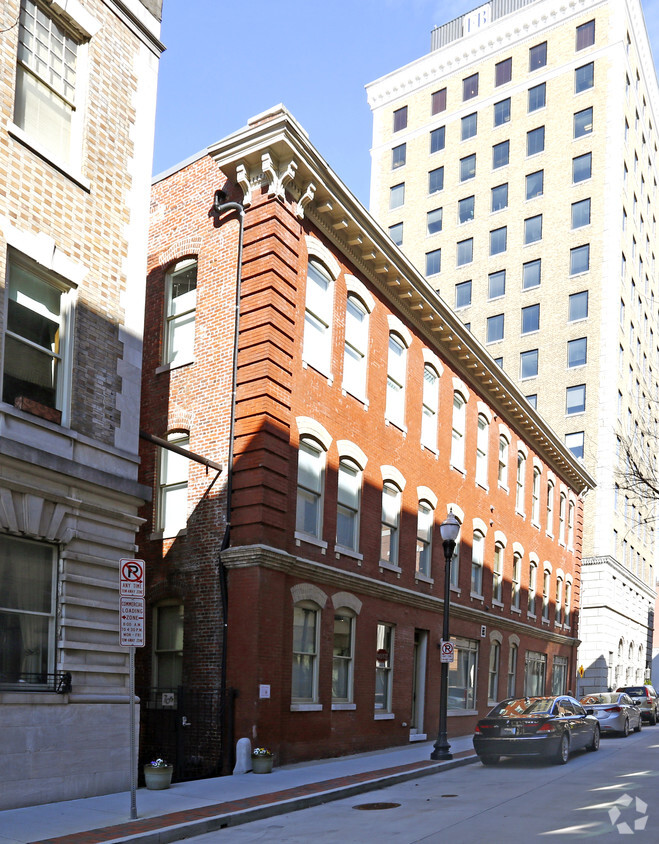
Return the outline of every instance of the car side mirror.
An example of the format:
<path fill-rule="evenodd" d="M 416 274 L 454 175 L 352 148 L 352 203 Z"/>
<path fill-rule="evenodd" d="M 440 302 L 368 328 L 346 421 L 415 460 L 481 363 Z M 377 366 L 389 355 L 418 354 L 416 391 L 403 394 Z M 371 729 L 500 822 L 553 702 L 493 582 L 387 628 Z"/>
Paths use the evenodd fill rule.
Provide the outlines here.
<path fill-rule="evenodd" d="M 589 709 L 586 709 L 586 714 L 589 715 L 593 715 L 595 714 L 595 710 L 591 708 L 587 708 Z"/>

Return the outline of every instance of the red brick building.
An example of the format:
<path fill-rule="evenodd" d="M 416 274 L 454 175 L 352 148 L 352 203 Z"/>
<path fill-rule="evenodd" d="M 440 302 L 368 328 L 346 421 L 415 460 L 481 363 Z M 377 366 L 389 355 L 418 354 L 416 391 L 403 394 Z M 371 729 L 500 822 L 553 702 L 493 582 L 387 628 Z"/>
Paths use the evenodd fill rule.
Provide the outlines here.
<path fill-rule="evenodd" d="M 232 744 L 242 736 L 273 749 L 280 763 L 391 746 L 437 734 L 445 561 L 438 527 L 451 509 L 463 525 L 452 567 L 451 633 L 457 650 L 449 675 L 449 734 L 466 733 L 493 700 L 512 694 L 567 690 L 575 684 L 583 494 L 594 482 L 510 380 L 335 175 L 290 114 L 280 106 L 157 180 L 153 188 L 146 315 L 142 429 L 191 451 L 193 460 L 143 441 L 143 482 L 154 487 L 140 546 L 148 564 L 149 644 L 141 670 L 143 683 L 153 688 L 144 726 L 177 705 L 181 776 L 193 776 L 194 764 L 228 762 Z M 188 740 L 195 725 L 178 698 L 195 692 L 227 701 L 212 739 Z M 234 425 L 232 419 L 235 300 L 240 284 Z"/>

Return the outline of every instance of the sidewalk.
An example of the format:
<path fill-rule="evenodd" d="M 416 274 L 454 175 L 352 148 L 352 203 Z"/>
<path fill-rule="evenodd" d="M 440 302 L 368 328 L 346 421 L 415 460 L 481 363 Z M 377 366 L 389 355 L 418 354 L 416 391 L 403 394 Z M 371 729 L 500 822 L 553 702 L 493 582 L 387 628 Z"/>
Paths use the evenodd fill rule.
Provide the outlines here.
<path fill-rule="evenodd" d="M 173 784 L 169 790 L 151 791 L 142 788 L 137 791 L 137 820 L 130 820 L 130 793 L 126 792 L 4 811 L 0 811 L 0 844 L 110 844 L 114 842 L 142 842 L 146 844 L 164 844 L 218 829 L 339 799 L 470 763 L 476 760 L 470 735 L 450 739 L 453 761 L 431 762 L 432 742 L 421 742 L 385 750 L 276 768 L 268 775 L 245 774 Z"/>

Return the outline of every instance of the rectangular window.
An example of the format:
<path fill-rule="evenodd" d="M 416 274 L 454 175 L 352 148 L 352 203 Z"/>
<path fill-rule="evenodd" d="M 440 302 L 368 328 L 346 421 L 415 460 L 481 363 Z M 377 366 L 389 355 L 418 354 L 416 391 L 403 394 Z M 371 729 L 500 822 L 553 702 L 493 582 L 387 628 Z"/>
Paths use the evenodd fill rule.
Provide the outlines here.
<path fill-rule="evenodd" d="M 55 622 L 57 587 L 57 550 L 55 546 L 0 534 L 0 631 L 0 688 L 8 686 L 25 691 L 32 685 L 44 685 L 48 683 L 48 674 L 55 672 Z"/>
<path fill-rule="evenodd" d="M 471 305 L 472 293 L 472 281 L 464 281 L 466 282 L 459 283 L 455 285 L 456 292 L 455 303 L 455 308 L 457 309 Z"/>
<path fill-rule="evenodd" d="M 437 447 L 437 420 L 439 389 L 439 376 L 436 370 L 430 365 L 424 365 L 423 377 L 422 414 L 421 439 L 421 443 L 435 451 Z"/>
<path fill-rule="evenodd" d="M 503 567 L 504 549 L 501 544 L 497 544 L 495 548 L 493 566 L 493 590 L 492 594 L 493 600 L 501 603 L 503 599 Z"/>
<path fill-rule="evenodd" d="M 568 387 L 566 388 L 566 415 L 570 415 L 585 412 L 586 394 L 586 388 L 584 384 Z"/>
<path fill-rule="evenodd" d="M 313 702 L 317 700 L 318 694 L 318 668 L 317 664 L 318 650 L 318 629 L 319 611 L 314 607 L 305 603 L 294 606 L 293 620 L 292 689 L 291 693 L 292 701 L 297 702 Z"/>
<path fill-rule="evenodd" d="M 505 84 L 511 81 L 512 75 L 512 58 L 510 57 L 495 64 L 495 87 Z"/>
<path fill-rule="evenodd" d="M 445 148 L 445 127 L 443 126 L 435 129 L 430 132 L 430 153 L 432 154 L 440 151 Z"/>
<path fill-rule="evenodd" d="M 376 712 L 391 712 L 392 706 L 393 655 L 394 639 L 394 628 L 391 624 L 377 623 L 376 655 L 375 698 L 374 707 Z"/>
<path fill-rule="evenodd" d="M 437 249 L 426 253 L 426 276 L 437 274 L 441 271 L 441 249 Z"/>
<path fill-rule="evenodd" d="M 541 260 L 539 259 L 525 263 L 523 266 L 523 272 L 522 285 L 523 289 L 529 289 L 540 285 L 541 281 Z"/>
<path fill-rule="evenodd" d="M 184 612 L 183 604 L 164 604 L 155 607 L 153 620 L 154 626 L 154 640 L 153 685 L 158 688 L 176 690 L 182 685 L 183 673 Z"/>
<path fill-rule="evenodd" d="M 547 43 L 546 41 L 534 46 L 529 49 L 529 70 L 530 72 L 547 65 Z"/>
<path fill-rule="evenodd" d="M 406 164 L 406 144 L 404 143 L 397 146 L 392 149 L 392 169 L 396 169 Z"/>
<path fill-rule="evenodd" d="M 183 455 L 165 448 L 160 448 L 160 463 L 158 509 L 158 529 L 162 532 L 164 537 L 176 537 L 179 531 L 187 528 L 189 459 Z M 189 449 L 189 435 L 185 433 L 170 433 L 167 438 L 170 443 L 184 449 Z"/>
<path fill-rule="evenodd" d="M 463 79 L 463 102 L 477 96 L 479 88 L 479 77 L 477 73 Z"/>
<path fill-rule="evenodd" d="M 461 118 L 461 140 L 464 141 L 477 135 L 477 113 L 472 113 Z"/>
<path fill-rule="evenodd" d="M 581 246 L 572 248 L 570 251 L 570 274 L 574 275 L 586 272 L 589 270 L 589 243 Z"/>
<path fill-rule="evenodd" d="M 442 225 L 443 209 L 441 208 L 431 210 L 427 214 L 427 230 L 428 236 L 442 231 Z"/>
<path fill-rule="evenodd" d="M 473 195 L 462 199 L 458 201 L 458 220 L 460 224 L 472 221 L 474 218 L 474 202 L 475 198 Z"/>
<path fill-rule="evenodd" d="M 486 488 L 488 484 L 488 463 L 489 441 L 489 423 L 484 415 L 479 414 L 478 418 L 477 427 L 476 462 L 476 473 L 475 478 L 477 483 Z"/>
<path fill-rule="evenodd" d="M 542 215 L 536 215 L 524 220 L 524 243 L 529 244 L 537 242 L 542 239 Z"/>
<path fill-rule="evenodd" d="M 539 468 L 534 467 L 533 473 L 532 492 L 532 504 L 531 513 L 532 523 L 539 526 L 540 520 L 540 485 L 541 473 Z"/>
<path fill-rule="evenodd" d="M 535 615 L 536 592 L 537 578 L 537 563 L 531 561 L 529 571 L 528 603 L 528 615 Z"/>
<path fill-rule="evenodd" d="M 398 564 L 398 543 L 401 501 L 401 490 L 394 484 L 386 480 L 383 486 L 381 523 L 381 538 L 380 561 L 394 565 Z"/>
<path fill-rule="evenodd" d="M 172 270 L 167 273 L 166 282 L 167 310 L 166 316 L 165 363 L 184 363 L 194 360 L 195 321 L 197 277 L 197 262 L 191 258 L 177 263 Z"/>
<path fill-rule="evenodd" d="M 567 686 L 568 661 L 567 657 L 555 656 L 553 660 L 552 681 L 552 695 L 561 695 L 566 693 Z"/>
<path fill-rule="evenodd" d="M 525 334 L 537 331 L 539 330 L 540 306 L 539 304 L 534 304 L 529 306 L 522 308 L 522 316 L 521 333 Z"/>
<path fill-rule="evenodd" d="M 494 104 L 494 127 L 508 123 L 511 119 L 511 98 L 507 98 Z"/>
<path fill-rule="evenodd" d="M 405 183 L 400 183 L 390 188 L 390 195 L 389 208 L 392 210 L 402 206 L 404 204 L 405 196 Z"/>
<path fill-rule="evenodd" d="M 444 186 L 444 167 L 442 166 L 429 172 L 428 177 L 428 190 L 429 194 L 433 194 L 442 190 Z"/>
<path fill-rule="evenodd" d="M 595 44 L 595 20 L 593 20 L 576 27 L 576 51 L 579 51 Z"/>
<path fill-rule="evenodd" d="M 537 394 L 530 394 L 525 396 L 525 398 L 528 403 L 532 408 L 537 409 Z"/>
<path fill-rule="evenodd" d="M 534 349 L 520 353 L 520 379 L 535 377 L 538 375 L 538 349 Z"/>
<path fill-rule="evenodd" d="M 574 114 L 574 126 L 573 137 L 577 139 L 593 132 L 593 110 L 591 106 Z"/>
<path fill-rule="evenodd" d="M 498 471 L 498 485 L 506 489 L 508 485 L 508 466 L 509 444 L 505 436 L 500 435 L 499 440 Z"/>
<path fill-rule="evenodd" d="M 507 248 L 507 227 L 504 226 L 490 232 L 490 254 L 491 256 L 505 252 Z"/>
<path fill-rule="evenodd" d="M 515 697 L 516 684 L 517 662 L 518 646 L 512 643 L 509 650 L 507 693 L 508 697 Z"/>
<path fill-rule="evenodd" d="M 594 63 L 590 61 L 590 63 L 575 69 L 575 94 L 594 87 Z"/>
<path fill-rule="evenodd" d="M 500 644 L 496 641 L 491 643 L 490 648 L 490 656 L 488 680 L 488 700 L 493 702 L 498 700 L 498 683 L 499 671 L 500 649 Z"/>
<path fill-rule="evenodd" d="M 583 459 L 584 455 L 584 431 L 579 432 L 569 433 L 565 435 L 565 446 L 571 451 L 573 455 L 579 459 Z"/>
<path fill-rule="evenodd" d="M 473 640 L 451 638 L 454 645 L 454 660 L 449 665 L 448 710 L 472 710 L 476 708 L 477 660 L 478 652 L 478 642 Z"/>
<path fill-rule="evenodd" d="M 545 693 L 546 671 L 546 654 L 535 652 L 527 651 L 525 661 L 524 695 L 529 697 L 538 696 L 543 696 Z"/>
<path fill-rule="evenodd" d="M 505 287 L 506 271 L 502 270 L 492 273 L 490 273 L 488 277 L 488 298 L 493 299 L 505 295 Z"/>
<path fill-rule="evenodd" d="M 592 153 L 587 153 L 573 158 L 573 183 L 578 183 L 582 181 L 590 179 L 592 175 Z"/>
<path fill-rule="evenodd" d="M 445 111 L 447 106 L 447 89 L 444 88 L 431 94 L 431 114 L 433 115 Z"/>
<path fill-rule="evenodd" d="M 521 568 L 521 558 L 519 554 L 515 554 L 513 561 L 513 569 L 511 589 L 511 607 L 520 610 L 520 600 L 521 592 L 520 588 Z"/>
<path fill-rule="evenodd" d="M 388 227 L 389 235 L 392 240 L 396 245 L 401 246 L 403 242 L 403 223 L 401 222 Z"/>
<path fill-rule="evenodd" d="M 473 238 L 469 238 L 462 241 L 457 244 L 457 266 L 462 266 L 472 262 L 473 258 Z"/>
<path fill-rule="evenodd" d="M 403 106 L 393 112 L 393 131 L 396 132 L 403 130 L 407 127 L 408 117 L 408 106 Z"/>
<path fill-rule="evenodd" d="M 20 405 L 20 399 L 27 399 L 59 412 L 50 420 L 59 423 L 63 418 L 67 425 L 68 405 L 67 372 L 70 366 L 72 353 L 69 331 L 73 292 L 26 260 L 10 252 L 9 261 L 7 316 L 5 335 L 2 398 L 7 403 Z"/>
<path fill-rule="evenodd" d="M 492 212 L 502 210 L 508 206 L 508 183 L 506 183 L 492 188 L 491 193 L 491 208 Z"/>
<path fill-rule="evenodd" d="M 416 572 L 426 577 L 430 576 L 431 567 L 432 539 L 432 533 L 434 513 L 431 507 L 426 502 L 420 502 L 418 511 L 417 524 L 416 555 Z"/>
<path fill-rule="evenodd" d="M 590 224 L 591 206 L 591 202 L 590 198 L 587 198 L 572 204 L 571 209 L 572 230 L 573 229 L 579 228 Z"/>
<path fill-rule="evenodd" d="M 489 343 L 503 340 L 504 336 L 504 314 L 499 314 L 487 318 L 487 342 Z"/>
<path fill-rule="evenodd" d="M 14 121 L 22 129 L 64 162 L 69 162 L 71 154 L 72 125 L 75 117 L 76 71 L 78 44 L 36 0 L 23 0 L 20 11 L 18 37 L 18 49 L 14 111 Z"/>
<path fill-rule="evenodd" d="M 296 518 L 296 531 L 321 539 L 322 534 L 322 506 L 324 483 L 325 453 L 315 441 L 310 439 L 301 439 L 299 444 L 298 453 L 297 495 Z"/>
<path fill-rule="evenodd" d="M 545 141 L 545 127 L 542 126 L 527 132 L 527 156 L 529 157 L 544 151 Z"/>
<path fill-rule="evenodd" d="M 568 368 L 572 368 L 586 365 L 587 361 L 587 338 L 585 337 L 568 341 L 567 346 L 567 364 Z"/>
<path fill-rule="evenodd" d="M 307 269 L 307 284 L 305 304 L 305 321 L 302 356 L 303 360 L 322 372 L 329 372 L 331 356 L 331 330 L 333 307 L 333 284 L 328 272 L 324 266 L 314 260 L 310 260 Z"/>
<path fill-rule="evenodd" d="M 347 703 L 353 701 L 353 691 L 354 617 L 346 611 L 338 611 L 334 617 L 333 647 L 332 684 L 332 701 L 338 703 Z"/>
<path fill-rule="evenodd" d="M 461 394 L 456 391 L 454 393 L 453 406 L 451 456 L 450 461 L 452 466 L 460 470 L 464 470 L 464 460 L 465 448 L 464 444 L 466 416 L 466 403 Z"/>
<path fill-rule="evenodd" d="M 351 293 L 346 299 L 345 331 L 343 373 L 342 387 L 356 397 L 366 398 L 366 392 L 368 333 L 368 311 L 363 301 L 357 296 Z"/>
<path fill-rule="evenodd" d="M 337 506 L 337 526 L 336 545 L 357 552 L 359 545 L 360 501 L 361 491 L 361 471 L 357 464 L 346 458 L 342 458 L 339 464 Z"/>
<path fill-rule="evenodd" d="M 475 177 L 476 171 L 476 154 L 472 154 L 461 159 L 460 160 L 460 181 L 462 182 Z"/>
<path fill-rule="evenodd" d="M 546 84 L 544 82 L 529 89 L 528 94 L 528 112 L 530 113 L 541 108 L 544 108 L 546 104 Z"/>
<path fill-rule="evenodd" d="M 588 290 L 569 295 L 569 313 L 568 320 L 573 321 L 588 318 Z"/>
<path fill-rule="evenodd" d="M 387 384 L 385 417 L 402 427 L 404 422 L 406 374 L 406 365 L 407 349 L 401 335 L 390 331 L 388 347 Z"/>
<path fill-rule="evenodd" d="M 506 141 L 493 145 L 492 150 L 493 150 L 492 165 L 493 169 L 509 164 L 509 142 L 507 139 Z"/>
<path fill-rule="evenodd" d="M 542 619 L 548 621 L 549 617 L 550 582 L 551 577 L 549 569 L 545 569 L 543 573 L 543 584 L 542 607 Z M 561 536 L 561 530 L 559 527 L 559 543 L 562 541 Z"/>
<path fill-rule="evenodd" d="M 544 187 L 544 170 L 540 170 L 526 175 L 526 199 L 529 200 L 542 195 Z"/>

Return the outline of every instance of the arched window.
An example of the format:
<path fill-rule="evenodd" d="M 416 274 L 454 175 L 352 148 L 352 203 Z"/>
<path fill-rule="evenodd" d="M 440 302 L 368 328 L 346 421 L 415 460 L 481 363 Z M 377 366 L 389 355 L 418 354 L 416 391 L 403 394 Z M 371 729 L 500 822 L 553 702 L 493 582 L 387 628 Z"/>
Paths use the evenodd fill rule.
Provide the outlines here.
<path fill-rule="evenodd" d="M 337 524 L 336 545 L 357 552 L 359 547 L 360 508 L 362 480 L 362 471 L 359 465 L 353 460 L 343 456 L 339 462 L 337 501 Z"/>
<path fill-rule="evenodd" d="M 177 262 L 166 275 L 166 313 L 163 362 L 179 365 L 190 362 L 194 359 L 195 323 L 197 274 L 198 265 L 196 259 L 188 258 Z"/>
<path fill-rule="evenodd" d="M 509 442 L 505 435 L 501 434 L 499 438 L 498 478 L 498 485 L 501 487 L 508 488 L 508 468 Z"/>
<path fill-rule="evenodd" d="M 555 623 L 558 625 L 562 624 L 563 618 L 563 578 L 559 575 L 556 582 L 556 590 Z"/>
<path fill-rule="evenodd" d="M 524 512 L 525 475 L 526 467 L 526 456 L 520 449 L 517 456 L 517 468 L 516 491 L 516 512 L 523 514 Z"/>
<path fill-rule="evenodd" d="M 304 600 L 295 604 L 293 611 L 293 654 L 292 677 L 292 701 L 296 703 L 312 703 L 318 700 L 318 645 L 320 621 L 320 608 L 314 601 Z"/>
<path fill-rule="evenodd" d="M 159 493 L 158 498 L 158 526 L 164 537 L 175 537 L 179 532 L 187 527 L 189 459 L 177 452 L 161 447 L 160 454 Z M 189 433 L 180 431 L 167 434 L 168 442 L 180 448 L 188 450 L 190 445 Z"/>
<path fill-rule="evenodd" d="M 404 427 L 405 411 L 405 393 L 407 346 L 405 341 L 401 335 L 391 330 L 389 335 L 386 402 L 385 417 L 400 427 Z"/>
<path fill-rule="evenodd" d="M 369 311 L 363 300 L 351 292 L 347 298 L 346 306 L 343 375 L 343 389 L 361 399 L 366 399 L 367 358 L 368 344 Z"/>
<path fill-rule="evenodd" d="M 508 697 L 515 697 L 518 654 L 518 645 L 514 643 L 509 644 L 508 665 L 508 674 L 507 693 Z"/>
<path fill-rule="evenodd" d="M 437 449 L 437 423 L 439 388 L 439 376 L 436 369 L 432 365 L 426 364 L 423 371 L 423 398 L 421 436 L 421 443 L 434 451 Z"/>
<path fill-rule="evenodd" d="M 574 521 L 575 505 L 573 501 L 570 501 L 568 505 L 568 522 L 567 545 L 570 550 L 574 547 Z"/>
<path fill-rule="evenodd" d="M 537 465 L 533 470 L 532 501 L 532 522 L 537 525 L 539 525 L 540 519 L 540 486 L 541 472 Z"/>
<path fill-rule="evenodd" d="M 566 496 L 564 492 L 561 492 L 559 498 L 559 523 L 558 540 L 559 544 L 565 544 L 565 530 L 566 508 Z"/>
<path fill-rule="evenodd" d="M 521 574 L 521 555 L 515 552 L 513 559 L 512 585 L 511 590 L 511 606 L 516 609 L 520 609 L 520 596 Z"/>
<path fill-rule="evenodd" d="M 330 370 L 331 348 L 331 332 L 333 309 L 333 280 L 328 269 L 317 260 L 313 259 L 308 261 L 307 274 L 307 283 L 305 305 L 305 324 L 302 356 L 304 361 L 325 374 L 329 374 Z"/>
<path fill-rule="evenodd" d="M 491 634 L 488 680 L 488 702 L 495 702 L 499 699 L 498 694 L 500 663 L 501 641 L 500 635 L 495 632 Z"/>
<path fill-rule="evenodd" d="M 397 484 L 389 480 L 385 480 L 383 485 L 382 504 L 380 561 L 394 566 L 398 566 L 399 537 L 402 491 Z"/>
<path fill-rule="evenodd" d="M 485 535 L 479 530 L 474 530 L 472 545 L 471 589 L 472 594 L 478 596 L 482 596 L 483 592 L 483 575 L 484 553 Z"/>
<path fill-rule="evenodd" d="M 430 501 L 420 499 L 418 507 L 416 551 L 416 573 L 430 578 L 431 572 L 432 544 L 432 539 L 434 519 L 434 509 Z"/>
<path fill-rule="evenodd" d="M 567 628 L 571 626 L 571 603 L 572 583 L 568 575 L 568 579 L 566 579 L 565 588 L 564 617 L 564 624 Z"/>
<path fill-rule="evenodd" d="M 495 548 L 493 566 L 493 601 L 503 602 L 503 581 L 504 559 L 504 545 L 500 542 L 495 542 Z"/>
<path fill-rule="evenodd" d="M 477 424 L 476 470 L 476 482 L 482 486 L 487 487 L 488 483 L 488 455 L 489 433 L 489 422 L 485 415 L 479 413 Z"/>
<path fill-rule="evenodd" d="M 354 647 L 355 612 L 345 607 L 335 609 L 334 620 L 333 644 L 332 689 L 332 703 L 349 703 L 353 701 Z"/>
<path fill-rule="evenodd" d="M 529 568 L 528 608 L 528 614 L 535 616 L 537 587 L 537 563 L 535 560 L 531 560 Z"/>
<path fill-rule="evenodd" d="M 452 433 L 451 460 L 451 465 L 459 470 L 464 471 L 465 441 L 466 401 L 459 391 L 455 391 L 453 402 Z"/>
<path fill-rule="evenodd" d="M 545 567 L 543 574 L 543 596 L 542 619 L 548 622 L 549 618 L 550 587 L 551 573 L 549 569 Z"/>
<path fill-rule="evenodd" d="M 548 535 L 553 536 L 553 520 L 554 498 L 554 483 L 550 478 L 547 485 L 547 501 L 546 510 L 547 522 L 546 531 Z"/>
<path fill-rule="evenodd" d="M 318 539 L 322 539 L 324 484 L 326 453 L 324 447 L 314 438 L 304 435 L 300 440 L 298 451 L 297 506 L 296 515 L 296 531 Z"/>

